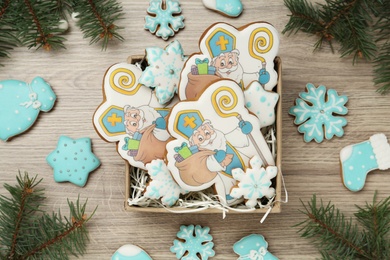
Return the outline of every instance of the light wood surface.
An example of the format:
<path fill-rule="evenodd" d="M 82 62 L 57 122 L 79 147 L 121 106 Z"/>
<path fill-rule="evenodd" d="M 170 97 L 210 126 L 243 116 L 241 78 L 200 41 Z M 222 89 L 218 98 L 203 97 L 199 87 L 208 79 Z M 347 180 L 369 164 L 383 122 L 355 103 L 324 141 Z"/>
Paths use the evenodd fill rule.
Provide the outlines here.
<path fill-rule="evenodd" d="M 0 183 L 14 184 L 18 171 L 27 171 L 32 175 L 38 174 L 43 180 L 40 185 L 46 190 L 45 210 L 61 210 L 62 214 L 68 215 L 67 199 L 76 200 L 78 195 L 83 199 L 88 199 L 89 211 L 98 205 L 96 214 L 89 223 L 90 239 L 87 252 L 81 259 L 108 259 L 122 244 L 131 243 L 141 246 L 155 259 L 174 259 L 174 255 L 168 251 L 181 224 L 198 224 L 210 227 L 215 243 L 216 259 L 237 259 L 231 246 L 241 238 L 252 233 L 259 233 L 265 236 L 269 244 L 269 250 L 281 259 L 314 259 L 319 257 L 316 248 L 308 241 L 299 237 L 295 224 L 305 219 L 298 211 L 302 208 L 300 200 L 308 201 L 314 193 L 325 201 L 332 200 L 349 218 L 355 211 L 355 204 L 362 205 L 367 201 L 371 201 L 375 190 L 379 192 L 380 199 L 389 195 L 390 171 L 375 171 L 369 174 L 364 190 L 357 193 L 350 192 L 342 184 L 340 176 L 339 152 L 342 147 L 368 139 L 370 135 L 382 132 L 390 136 L 390 97 L 377 94 L 372 83 L 372 66 L 364 61 L 352 66 L 351 59 L 340 59 L 338 54 L 332 54 L 330 48 L 325 44 L 323 50 L 314 53 L 312 47 L 317 38 L 300 33 L 291 36 L 281 35 L 280 56 L 283 62 L 283 136 L 281 140 L 283 149 L 282 168 L 290 201 L 283 205 L 281 214 L 270 214 L 263 224 L 258 223 L 263 214 L 229 215 L 223 220 L 221 214 L 196 214 L 186 215 L 135 213 L 124 211 L 125 175 L 124 161 L 118 155 L 114 144 L 103 141 L 94 130 L 92 123 L 92 115 L 102 100 L 101 84 L 106 69 L 112 64 L 124 61 L 131 55 L 142 54 L 147 46 L 165 47 L 170 41 L 163 41 L 143 29 L 144 17 L 149 3 L 144 0 L 123 1 L 124 19 L 118 24 L 126 28 L 122 32 L 126 41 L 112 44 L 103 53 L 98 45 L 90 46 L 77 27 L 73 23 L 67 35 L 66 50 L 47 52 L 19 48 L 11 52 L 12 58 L 2 61 L 5 66 L 0 68 L 0 80 L 13 78 L 29 82 L 37 75 L 41 76 L 51 84 L 58 97 L 54 109 L 48 113 L 41 113 L 38 120 L 31 130 L 5 143 L 0 141 Z M 347 121 L 344 137 L 317 143 L 304 143 L 302 135 L 298 133 L 292 117 L 288 115 L 288 110 L 308 82 L 333 88 L 349 97 Z M 200 0 L 181 0 L 186 27 L 173 38 L 181 42 L 186 53 L 198 52 L 198 38 L 210 24 L 222 21 L 238 27 L 254 21 L 267 21 L 272 24 L 281 32 L 287 22 L 289 12 L 281 0 L 242 0 L 246 11 L 237 19 L 228 18 L 204 8 Z M 93 152 L 101 159 L 102 165 L 90 175 L 87 185 L 81 188 L 70 183 L 54 183 L 52 170 L 45 160 L 46 156 L 55 148 L 60 134 L 74 138 L 91 137 L 93 142 Z M 1 185 L 0 194 L 6 195 L 6 190 Z"/>

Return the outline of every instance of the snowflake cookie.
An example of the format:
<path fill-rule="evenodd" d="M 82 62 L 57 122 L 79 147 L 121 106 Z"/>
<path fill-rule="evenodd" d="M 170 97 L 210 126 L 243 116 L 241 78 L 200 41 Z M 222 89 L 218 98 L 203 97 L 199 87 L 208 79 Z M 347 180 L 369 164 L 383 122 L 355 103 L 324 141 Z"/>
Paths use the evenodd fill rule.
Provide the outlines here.
<path fill-rule="evenodd" d="M 181 11 L 180 5 L 178 0 L 150 0 L 150 4 L 147 10 L 149 16 L 145 16 L 145 24 L 144 28 L 148 30 L 152 33 L 161 38 L 165 40 L 172 36 L 180 29 L 184 28 L 184 16 L 180 15 Z"/>
<path fill-rule="evenodd" d="M 296 99 L 296 105 L 290 108 L 289 114 L 295 116 L 294 124 L 299 125 L 298 131 L 304 134 L 304 141 L 309 142 L 314 139 L 317 143 L 321 143 L 324 138 L 324 133 L 326 139 L 330 139 L 335 135 L 339 137 L 343 136 L 344 132 L 343 127 L 348 124 L 346 119 L 338 116 L 334 116 L 334 114 L 343 115 L 347 114 L 348 110 L 345 106 L 348 100 L 347 95 L 339 96 L 337 92 L 332 89 L 326 90 L 326 86 L 320 85 L 317 89 L 313 84 L 309 83 L 306 86 L 308 92 L 302 92 L 298 95 L 301 97 Z"/>
<path fill-rule="evenodd" d="M 272 183 L 271 181 L 277 174 L 278 170 L 276 166 L 268 166 L 265 170 L 262 166 L 262 161 L 258 156 L 254 156 L 250 161 L 250 167 L 252 168 L 247 168 L 246 173 L 240 168 L 233 169 L 232 173 L 234 179 L 238 181 L 238 184 L 232 188 L 230 195 L 234 198 L 239 198 L 244 197 L 246 206 L 252 208 L 256 206 L 258 199 L 263 197 L 272 198 L 275 194 L 275 188 L 270 187 Z"/>
<path fill-rule="evenodd" d="M 182 47 L 179 41 L 174 41 L 165 48 L 165 50 L 157 47 L 152 47 L 146 48 L 146 57 L 149 65 L 142 74 L 141 78 L 139 80 L 140 83 L 152 88 L 155 88 L 155 94 L 160 104 L 164 104 L 170 101 L 177 92 L 181 72 L 186 59 L 183 53 Z"/>
<path fill-rule="evenodd" d="M 273 255 L 267 250 L 268 244 L 262 235 L 254 234 L 245 237 L 240 240 L 233 245 L 234 252 L 240 256 L 238 259 L 257 260 L 277 260 L 278 258 Z"/>
<path fill-rule="evenodd" d="M 214 243 L 210 241 L 214 238 L 209 234 L 210 228 L 206 227 L 203 228 L 199 225 L 192 225 L 186 226 L 182 225 L 179 232 L 176 234 L 179 240 L 175 239 L 174 244 L 170 249 L 171 252 L 176 254 L 176 258 L 186 260 L 206 260 L 210 257 L 214 257 L 215 253 L 213 249 Z"/>
<path fill-rule="evenodd" d="M 181 189 L 179 185 L 174 181 L 166 165 L 163 160 L 157 159 L 148 164 L 146 164 L 146 168 L 152 180 L 147 187 L 146 191 L 144 194 L 145 197 L 153 199 L 157 199 L 161 198 L 162 203 L 167 206 L 171 206 L 175 204 L 178 199 L 180 194 L 185 194 L 189 192 Z"/>

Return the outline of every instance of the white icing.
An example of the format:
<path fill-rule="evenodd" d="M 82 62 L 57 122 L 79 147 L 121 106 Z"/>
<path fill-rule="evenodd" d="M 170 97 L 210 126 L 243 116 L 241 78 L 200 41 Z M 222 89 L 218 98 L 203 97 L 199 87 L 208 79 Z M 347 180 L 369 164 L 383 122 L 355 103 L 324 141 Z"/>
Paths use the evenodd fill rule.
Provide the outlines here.
<path fill-rule="evenodd" d="M 382 134 L 376 134 L 370 137 L 370 141 L 378 164 L 378 168 L 381 170 L 386 170 L 390 168 L 390 146 L 385 135 L 381 133 Z"/>

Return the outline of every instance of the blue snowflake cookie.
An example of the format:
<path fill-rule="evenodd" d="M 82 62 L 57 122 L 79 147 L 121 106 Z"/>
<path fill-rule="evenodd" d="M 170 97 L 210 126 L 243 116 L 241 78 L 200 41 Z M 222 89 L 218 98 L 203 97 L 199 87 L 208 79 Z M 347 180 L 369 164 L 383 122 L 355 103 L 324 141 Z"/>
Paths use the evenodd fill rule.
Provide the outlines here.
<path fill-rule="evenodd" d="M 145 23 L 144 28 L 148 30 L 152 33 L 161 38 L 165 40 L 172 36 L 180 29 L 184 28 L 184 16 L 180 15 L 181 11 L 180 5 L 178 0 L 165 0 L 165 2 L 162 0 L 150 0 L 150 5 L 147 11 L 149 15 L 145 17 Z"/>
<path fill-rule="evenodd" d="M 213 249 L 214 243 L 210 241 L 214 238 L 209 234 L 210 228 L 208 227 L 203 227 L 203 228 L 199 225 L 188 225 L 190 226 L 181 225 L 179 233 L 178 231 L 177 236 L 180 240 L 175 239 L 174 244 L 170 249 L 171 252 L 176 254 L 176 259 L 199 260 L 206 260 L 210 257 L 214 257 L 215 253 Z"/>
<path fill-rule="evenodd" d="M 68 181 L 74 184 L 83 187 L 86 183 L 90 172 L 91 172 L 100 166 L 100 161 L 91 151 L 91 138 L 81 138 L 75 140 L 66 136 L 61 136 L 58 141 L 57 148 L 48 155 L 46 159 L 47 163 L 54 169 L 54 178 L 56 182 L 63 182 Z"/>
<path fill-rule="evenodd" d="M 309 142 L 314 139 L 317 143 L 321 143 L 323 141 L 324 137 L 329 140 L 335 135 L 339 137 L 343 136 L 344 132 L 343 127 L 348 124 L 345 118 L 335 115 L 345 115 L 349 112 L 345 105 L 348 100 L 346 95 L 339 96 L 335 90 L 331 89 L 327 90 L 325 86 L 321 85 L 317 88 L 309 82 L 306 86 L 308 92 L 302 92 L 298 95 L 301 97 L 296 99 L 296 105 L 289 109 L 289 114 L 295 116 L 294 124 L 299 125 L 298 131 L 304 134 L 304 141 Z"/>

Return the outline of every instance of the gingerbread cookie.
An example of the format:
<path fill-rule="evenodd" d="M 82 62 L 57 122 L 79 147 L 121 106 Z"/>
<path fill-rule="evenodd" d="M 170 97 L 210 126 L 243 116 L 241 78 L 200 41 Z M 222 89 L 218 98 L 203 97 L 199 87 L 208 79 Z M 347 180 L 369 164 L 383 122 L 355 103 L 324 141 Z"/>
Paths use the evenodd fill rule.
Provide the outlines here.
<path fill-rule="evenodd" d="M 152 260 L 152 259 L 144 250 L 137 246 L 131 244 L 127 244 L 122 246 L 112 255 L 111 260 Z"/>
<path fill-rule="evenodd" d="M 171 172 L 175 180 L 184 190 L 197 191 L 203 190 L 213 185 L 222 203 L 229 203 L 233 198 L 229 195 L 231 187 L 235 185 L 235 181 L 232 177 L 232 169 L 237 168 L 245 169 L 248 165 L 249 158 L 259 154 L 264 166 L 274 165 L 274 159 L 261 133 L 258 119 L 249 113 L 244 104 L 244 96 L 242 90 L 233 80 L 220 80 L 207 87 L 197 101 L 188 101 L 179 103 L 173 107 L 168 120 L 168 129 L 175 140 L 169 142 L 166 147 L 167 151 L 168 168 Z"/>
<path fill-rule="evenodd" d="M 202 260 L 206 260 L 210 257 L 214 257 L 215 253 L 213 249 L 215 243 L 211 242 L 213 238 L 209 233 L 211 228 L 207 227 L 202 227 L 199 225 L 192 225 L 186 226 L 182 225 L 179 232 L 177 233 L 178 241 L 176 238 L 174 241 L 174 245 L 170 247 L 170 252 L 175 253 L 177 259 L 187 259 Z"/>
<path fill-rule="evenodd" d="M 151 179 L 148 185 L 144 194 L 145 197 L 153 199 L 161 199 L 162 204 L 170 207 L 174 205 L 179 198 L 180 194 L 186 194 L 189 192 L 182 189 L 173 179 L 164 161 L 159 159 L 158 160 L 154 160 L 150 163 L 146 164 L 146 168 Z"/>
<path fill-rule="evenodd" d="M 275 120 L 275 107 L 277 103 L 279 98 L 279 94 L 271 91 L 266 91 L 258 81 L 254 81 L 245 89 L 244 93 L 246 105 L 247 109 L 259 118 L 261 127 L 265 127 L 274 124 Z"/>
<path fill-rule="evenodd" d="M 92 153 L 91 144 L 91 139 L 89 138 L 72 139 L 62 135 L 59 139 L 56 149 L 47 156 L 46 161 L 54 170 L 54 178 L 56 182 L 65 182 L 67 181 L 82 187 L 86 184 L 89 174 L 100 166 L 100 160 Z"/>
<path fill-rule="evenodd" d="M 35 77 L 30 84 L 17 80 L 6 80 L 0 81 L 0 139 L 6 141 L 10 138 L 26 131 L 33 125 L 41 111 L 46 112 L 50 111 L 53 107 L 56 100 L 56 96 L 49 84 L 40 77 Z"/>
<path fill-rule="evenodd" d="M 243 6 L 241 2 L 241 0 L 202 0 L 203 3 L 205 7 L 212 10 L 223 14 L 230 17 L 237 17 L 241 14 L 243 10 Z"/>
<path fill-rule="evenodd" d="M 340 158 L 342 174 L 342 179 L 345 187 L 352 191 L 358 191 L 364 188 L 366 178 L 368 173 L 377 169 L 382 170 L 386 170 L 390 168 L 390 147 L 387 138 L 384 134 L 374 134 L 366 141 L 359 143 L 346 146 L 340 152 Z"/>
<path fill-rule="evenodd" d="M 271 90 L 276 86 L 278 75 L 274 68 L 274 60 L 278 52 L 279 46 L 279 38 L 277 30 L 271 24 L 263 22 L 255 22 L 239 28 L 238 29 L 226 23 L 217 23 L 209 27 L 201 37 L 199 45 L 201 52 L 209 57 L 211 66 L 215 67 L 216 71 L 215 73 L 222 78 L 233 80 L 243 88 L 247 86 L 253 81 L 259 81 L 262 86 L 267 90 Z"/>
<path fill-rule="evenodd" d="M 307 142 L 314 140 L 318 143 L 321 143 L 324 139 L 324 134 L 326 139 L 330 139 L 335 135 L 339 137 L 343 136 L 344 132 L 343 127 L 347 125 L 347 120 L 344 118 L 336 115 L 347 115 L 348 110 L 345 105 L 349 99 L 345 96 L 339 96 L 336 90 L 330 89 L 326 90 L 326 86 L 320 85 L 317 89 L 313 84 L 309 83 L 306 86 L 307 92 L 303 92 L 299 93 L 300 98 L 296 98 L 296 105 L 289 109 L 289 114 L 295 117 L 294 123 L 299 126 L 298 131 L 304 134 L 304 141 Z"/>
<path fill-rule="evenodd" d="M 234 169 L 232 171 L 233 178 L 239 183 L 232 188 L 230 195 L 234 198 L 239 198 L 243 197 L 245 200 L 245 205 L 250 208 L 256 207 L 259 199 L 266 197 L 269 199 L 275 196 L 275 189 L 271 187 L 272 182 L 271 180 L 276 177 L 278 170 L 276 166 L 269 166 L 263 169 L 261 160 L 257 155 L 250 160 L 250 168 L 247 168 L 245 172 L 240 168 Z"/>
<path fill-rule="evenodd" d="M 95 112 L 93 120 L 95 128 L 101 137 L 109 142 L 119 142 L 117 148 L 119 154 L 133 166 L 146 170 L 145 165 L 155 159 L 163 159 L 165 154 L 165 146 L 170 136 L 166 128 L 166 117 L 169 112 L 169 108 L 159 103 L 153 91 L 149 88 L 139 83 L 142 72 L 137 66 L 126 63 L 118 63 L 108 69 L 104 78 L 103 89 L 105 99 Z"/>
<path fill-rule="evenodd" d="M 184 55 L 183 50 L 179 41 L 173 41 L 164 49 L 153 47 L 146 48 L 146 58 L 149 65 L 143 72 L 139 80 L 140 83 L 155 89 L 155 93 L 160 104 L 165 104 L 169 102 L 177 91 L 181 72 L 186 58 Z"/>
<path fill-rule="evenodd" d="M 174 35 L 174 33 L 185 27 L 184 26 L 184 16 L 180 15 L 181 11 L 181 8 L 178 0 L 150 0 L 150 4 L 147 10 L 148 16 L 145 17 L 145 24 L 144 28 L 148 30 L 152 33 L 161 38 L 165 40 Z"/>
<path fill-rule="evenodd" d="M 233 249 L 235 253 L 239 255 L 238 259 L 257 260 L 278 260 L 278 258 L 271 254 L 268 250 L 268 244 L 262 235 L 254 234 L 245 237 L 240 240 L 233 245 Z"/>

